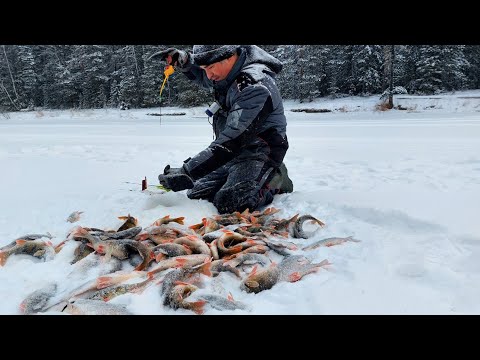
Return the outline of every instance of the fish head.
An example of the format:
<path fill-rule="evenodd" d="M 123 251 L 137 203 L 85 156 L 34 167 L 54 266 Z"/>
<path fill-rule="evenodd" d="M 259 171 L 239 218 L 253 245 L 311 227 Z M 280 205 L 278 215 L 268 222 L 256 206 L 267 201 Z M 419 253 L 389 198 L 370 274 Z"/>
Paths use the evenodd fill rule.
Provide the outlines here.
<path fill-rule="evenodd" d="M 241 285 L 240 288 L 245 291 L 249 293 L 254 292 L 254 293 L 258 293 L 260 290 L 260 285 L 257 281 L 250 279 L 247 278 Z"/>

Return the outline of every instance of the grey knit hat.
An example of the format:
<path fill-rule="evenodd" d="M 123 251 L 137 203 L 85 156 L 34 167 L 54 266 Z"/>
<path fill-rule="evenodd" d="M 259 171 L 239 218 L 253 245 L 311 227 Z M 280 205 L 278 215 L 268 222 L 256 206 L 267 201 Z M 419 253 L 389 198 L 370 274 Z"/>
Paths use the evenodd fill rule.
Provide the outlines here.
<path fill-rule="evenodd" d="M 194 45 L 192 54 L 194 62 L 198 65 L 209 65 L 216 62 L 226 59 L 233 55 L 239 47 L 239 45 Z"/>

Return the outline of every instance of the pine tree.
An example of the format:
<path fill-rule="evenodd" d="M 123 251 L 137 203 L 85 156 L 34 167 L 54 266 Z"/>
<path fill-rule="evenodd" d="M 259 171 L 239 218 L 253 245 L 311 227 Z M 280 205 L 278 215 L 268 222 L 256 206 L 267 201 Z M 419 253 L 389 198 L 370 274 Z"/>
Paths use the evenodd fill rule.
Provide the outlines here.
<path fill-rule="evenodd" d="M 464 49 L 464 54 L 468 65 L 465 70 L 466 75 L 468 80 L 468 87 L 472 89 L 480 89 L 480 45 L 467 45 Z"/>
<path fill-rule="evenodd" d="M 131 45 L 126 46 L 121 46 L 114 51 L 113 60 L 115 63 L 115 69 L 111 75 L 112 79 L 116 81 L 117 87 L 113 91 L 117 92 L 119 102 L 123 101 L 135 107 L 138 107 L 139 101 L 138 93 L 140 86 L 140 78 L 137 74 L 137 68 L 133 54 Z M 111 89 L 110 94 L 113 93 Z"/>
<path fill-rule="evenodd" d="M 298 90 L 297 62 L 298 58 L 297 45 L 279 45 L 276 49 L 272 51 L 272 55 L 282 62 L 283 66 L 282 70 L 275 79 L 283 98 L 288 99 L 299 99 Z"/>
<path fill-rule="evenodd" d="M 178 71 L 171 76 L 169 80 L 169 103 L 175 103 L 181 106 L 194 106 L 207 105 L 214 101 L 213 92 L 209 89 L 204 89 L 188 80 L 185 76 Z M 193 45 L 180 45 L 175 47 L 185 51 L 191 51 Z M 170 97 L 170 91 L 174 94 Z"/>
<path fill-rule="evenodd" d="M 16 46 L 8 46 L 2 45 L 1 47 L 0 60 L 1 58 L 0 67 L 0 92 L 2 97 L 0 99 L 2 106 L 8 110 L 20 110 L 21 106 L 17 88 L 19 84 L 15 74 L 16 52 Z"/>
<path fill-rule="evenodd" d="M 464 45 L 449 45 L 445 46 L 440 46 L 441 52 L 442 87 L 446 90 L 458 90 L 465 89 L 468 85 L 468 80 L 466 74 L 468 63 L 463 52 L 465 47 Z"/>
<path fill-rule="evenodd" d="M 153 53 L 162 49 L 157 47 L 150 46 L 146 46 L 144 52 L 143 57 L 144 67 L 141 80 L 141 84 L 144 94 L 141 106 L 146 107 L 150 107 L 159 106 L 160 102 L 159 90 L 163 81 L 163 74 L 165 63 L 155 58 L 147 60 Z"/>
<path fill-rule="evenodd" d="M 425 45 L 419 47 L 419 53 L 420 55 L 415 64 L 416 68 L 416 77 L 412 82 L 412 86 L 414 91 L 421 94 L 435 94 L 439 93 L 443 90 L 442 83 L 442 73 L 441 60 L 442 50 L 440 46 L 434 45 Z"/>
<path fill-rule="evenodd" d="M 33 54 L 33 48 L 30 46 L 17 46 L 17 54 L 16 71 L 19 84 L 20 94 L 19 92 L 20 100 L 20 106 L 23 108 L 28 107 L 32 109 L 36 103 L 35 99 L 36 81 L 36 76 L 34 68 L 35 66 L 35 62 Z"/>
<path fill-rule="evenodd" d="M 301 103 L 305 100 L 311 101 L 324 93 L 327 87 L 325 79 L 326 79 L 327 55 L 327 48 L 314 45 L 307 45 L 298 48 L 299 57 L 298 58 L 298 93 Z"/>
<path fill-rule="evenodd" d="M 355 52 L 354 46 L 350 45 L 332 45 L 327 67 L 328 91 L 332 96 L 352 95 L 357 93 L 353 72 L 353 56 Z"/>
<path fill-rule="evenodd" d="M 407 70 L 407 50 L 408 46 L 402 45 L 395 45 L 395 55 L 393 71 L 394 71 L 394 82 L 395 86 L 400 86 L 406 89 L 407 88 L 408 80 L 406 74 Z"/>
<path fill-rule="evenodd" d="M 352 58 L 352 79 L 355 89 L 354 94 L 369 95 L 381 92 L 382 88 L 382 74 L 383 56 L 382 47 L 378 45 L 360 45 L 354 46 L 354 50 Z"/>

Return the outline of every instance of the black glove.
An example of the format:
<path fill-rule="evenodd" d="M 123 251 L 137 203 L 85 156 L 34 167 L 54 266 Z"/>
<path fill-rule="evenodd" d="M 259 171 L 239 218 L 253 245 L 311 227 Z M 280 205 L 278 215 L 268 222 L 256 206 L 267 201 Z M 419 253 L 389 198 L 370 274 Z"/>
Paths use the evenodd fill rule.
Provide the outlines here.
<path fill-rule="evenodd" d="M 176 192 L 181 190 L 193 188 L 194 184 L 193 180 L 192 180 L 183 167 L 179 168 L 171 168 L 170 165 L 167 165 L 164 170 L 164 173 L 159 175 L 158 178 L 161 185 Z"/>
<path fill-rule="evenodd" d="M 168 56 L 171 56 L 171 62 L 168 64 L 170 65 L 182 67 L 187 63 L 188 59 L 188 53 L 184 51 L 174 48 L 168 48 L 168 49 L 157 52 L 151 55 L 148 60 L 149 60 L 155 57 L 160 57 L 161 60 L 163 60 L 167 61 Z"/>

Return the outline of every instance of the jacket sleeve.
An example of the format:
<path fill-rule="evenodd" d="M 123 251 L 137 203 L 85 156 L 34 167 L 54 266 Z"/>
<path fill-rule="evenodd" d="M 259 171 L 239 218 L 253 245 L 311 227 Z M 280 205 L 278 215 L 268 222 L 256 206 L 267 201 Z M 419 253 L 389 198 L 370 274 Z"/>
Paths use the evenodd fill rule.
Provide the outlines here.
<path fill-rule="evenodd" d="M 262 122 L 272 111 L 272 102 L 270 92 L 262 83 L 257 83 L 246 87 L 238 93 L 227 118 L 226 128 L 219 134 L 218 138 L 214 141 L 204 150 L 192 158 L 187 160 L 184 165 L 184 168 L 194 180 L 202 177 L 233 159 L 240 151 L 244 145 L 250 143 L 252 139 L 256 137 L 259 126 Z"/>
<path fill-rule="evenodd" d="M 187 78 L 202 87 L 207 89 L 212 87 L 213 85 L 212 81 L 208 79 L 204 70 L 197 65 L 193 63 L 192 57 L 191 53 L 188 53 L 188 59 L 185 65 L 181 67 L 177 67 Z"/>

